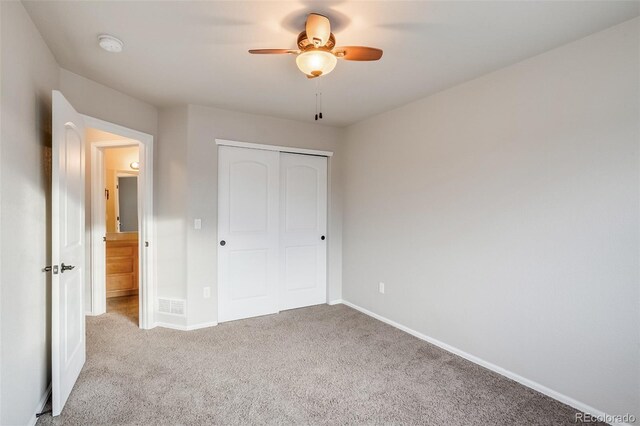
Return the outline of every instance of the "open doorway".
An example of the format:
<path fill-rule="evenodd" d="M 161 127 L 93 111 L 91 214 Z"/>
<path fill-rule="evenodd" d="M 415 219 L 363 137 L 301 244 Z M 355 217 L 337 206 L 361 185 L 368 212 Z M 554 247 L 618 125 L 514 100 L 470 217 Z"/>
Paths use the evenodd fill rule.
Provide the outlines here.
<path fill-rule="evenodd" d="M 138 203 L 139 143 L 131 146 L 103 147 L 103 168 L 105 180 L 105 262 L 106 312 L 116 314 L 126 318 L 137 325 L 139 324 L 139 263 L 138 248 L 139 242 Z"/>
<path fill-rule="evenodd" d="M 93 315 L 112 313 L 123 317 L 141 328 L 152 328 L 154 324 L 153 312 L 152 253 L 149 248 L 152 228 L 152 136 L 98 120 L 85 117 L 87 121 L 86 130 L 87 150 L 87 227 L 91 240 L 90 249 L 87 258 L 91 260 L 87 279 L 90 285 L 87 311 Z"/>

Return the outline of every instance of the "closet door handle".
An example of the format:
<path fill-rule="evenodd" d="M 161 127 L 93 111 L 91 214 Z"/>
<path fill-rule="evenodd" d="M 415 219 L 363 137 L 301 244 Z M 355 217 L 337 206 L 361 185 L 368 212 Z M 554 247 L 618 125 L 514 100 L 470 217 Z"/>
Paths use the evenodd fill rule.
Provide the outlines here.
<path fill-rule="evenodd" d="M 321 240 L 325 240 L 325 236 L 323 234 L 321 237 Z"/>
<path fill-rule="evenodd" d="M 225 246 L 226 245 L 226 241 L 225 240 L 221 240 L 220 243 L 221 246 Z"/>

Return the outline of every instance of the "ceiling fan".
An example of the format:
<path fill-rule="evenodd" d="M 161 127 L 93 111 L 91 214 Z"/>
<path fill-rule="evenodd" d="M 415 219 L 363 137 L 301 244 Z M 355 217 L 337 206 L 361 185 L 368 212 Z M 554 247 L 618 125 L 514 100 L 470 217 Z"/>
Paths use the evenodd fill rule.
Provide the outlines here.
<path fill-rule="evenodd" d="M 330 73 L 335 67 L 337 63 L 337 58 L 356 61 L 376 61 L 382 57 L 383 51 L 377 48 L 358 46 L 335 47 L 335 38 L 331 31 L 330 21 L 327 17 L 316 13 L 310 13 L 307 18 L 304 31 L 299 34 L 297 40 L 298 50 L 280 49 L 253 49 L 248 52 L 252 54 L 295 54 L 297 67 L 309 78 L 315 78 Z"/>

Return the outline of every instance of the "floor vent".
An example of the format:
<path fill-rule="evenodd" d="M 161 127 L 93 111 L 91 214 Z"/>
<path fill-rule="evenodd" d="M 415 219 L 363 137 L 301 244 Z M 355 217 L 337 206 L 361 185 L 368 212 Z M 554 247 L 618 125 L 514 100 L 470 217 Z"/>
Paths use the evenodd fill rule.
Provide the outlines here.
<path fill-rule="evenodd" d="M 181 316 L 185 316 L 185 307 L 186 305 L 185 300 L 178 299 L 158 298 L 158 312 L 161 313 L 174 315 Z"/>

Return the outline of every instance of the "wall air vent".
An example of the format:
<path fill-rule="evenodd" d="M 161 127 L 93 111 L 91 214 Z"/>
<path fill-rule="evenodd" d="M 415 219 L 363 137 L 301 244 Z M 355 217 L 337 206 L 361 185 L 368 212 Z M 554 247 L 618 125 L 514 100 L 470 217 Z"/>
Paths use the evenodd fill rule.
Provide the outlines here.
<path fill-rule="evenodd" d="M 186 316 L 186 301 L 182 299 L 178 299 L 158 298 L 158 312 L 160 313 L 173 315 L 180 316 Z"/>

